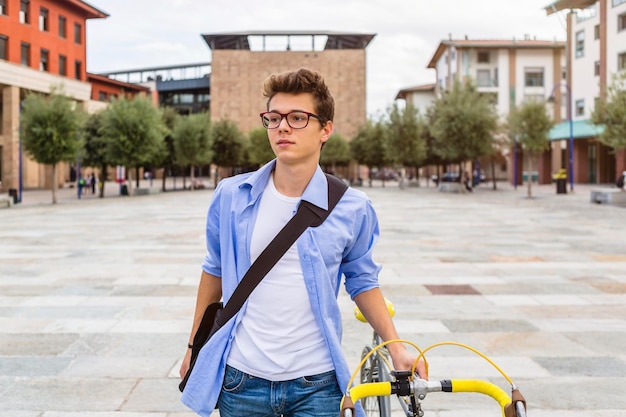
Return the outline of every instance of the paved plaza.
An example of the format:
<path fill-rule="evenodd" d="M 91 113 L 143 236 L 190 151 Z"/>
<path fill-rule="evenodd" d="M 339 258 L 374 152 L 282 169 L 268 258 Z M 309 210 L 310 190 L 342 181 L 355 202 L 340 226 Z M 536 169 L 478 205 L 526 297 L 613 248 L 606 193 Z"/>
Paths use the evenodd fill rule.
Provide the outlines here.
<path fill-rule="evenodd" d="M 556 196 L 554 186 L 533 187 L 534 199 L 526 198 L 526 189 L 500 184 L 497 192 L 482 184 L 473 194 L 447 194 L 428 187 L 400 189 L 394 182 L 365 188 L 380 216 L 381 234 L 375 257 L 384 265 L 380 280 L 384 292 L 397 306 L 396 324 L 401 335 L 424 348 L 436 342 L 453 341 L 468 344 L 489 356 L 512 378 L 527 398 L 530 417 L 624 417 L 626 406 L 626 208 L 589 203 L 590 187 L 576 185 L 576 192 Z M 180 403 L 178 367 L 186 348 L 204 249 L 204 219 L 212 190 L 181 191 L 134 197 L 118 197 L 115 187 L 108 186 L 107 199 L 88 196 L 78 201 L 74 190 L 60 190 L 58 206 L 50 206 L 50 191 L 26 191 L 22 204 L 0 211 L 0 417 L 186 417 L 194 415 Z M 485 360 L 459 347 L 446 346 L 427 352 L 431 378 L 486 378 L 506 388 L 506 382 Z M 431 394 L 424 400 L 425 417 L 500 416 L 498 405 L 481 395 Z M 344 351 L 355 368 L 363 346 L 371 338 L 368 326 L 352 318 L 352 303 L 343 291 L 339 297 L 344 314 Z"/>

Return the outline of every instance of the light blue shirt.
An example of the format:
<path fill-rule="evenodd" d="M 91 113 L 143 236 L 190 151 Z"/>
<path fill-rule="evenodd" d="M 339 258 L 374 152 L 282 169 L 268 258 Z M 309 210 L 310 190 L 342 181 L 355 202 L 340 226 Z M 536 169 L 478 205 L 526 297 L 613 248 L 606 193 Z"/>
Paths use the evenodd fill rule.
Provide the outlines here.
<path fill-rule="evenodd" d="M 342 391 L 346 390 L 351 374 L 341 348 L 342 321 L 337 299 L 342 276 L 345 277 L 344 285 L 351 299 L 362 292 L 377 288 L 380 265 L 373 261 L 372 252 L 379 235 L 378 219 L 370 201 L 364 192 L 349 188 L 324 223 L 318 227 L 310 227 L 296 240 L 305 283 L 315 318 L 323 333 L 334 365 L 339 385 Z M 250 242 L 258 211 L 259 201 L 275 165 L 274 160 L 257 171 L 222 180 L 214 193 L 208 212 L 206 225 L 207 253 L 202 267 L 205 272 L 221 278 L 223 299 L 226 303 L 250 266 Z M 201 416 L 209 416 L 214 409 L 221 390 L 225 368 L 235 330 L 246 308 L 245 304 L 237 315 L 212 336 L 200 352 L 182 395 L 182 402 Z M 328 196 L 327 179 L 319 166 L 302 196 L 302 200 L 308 201 L 324 209 L 328 209 Z"/>

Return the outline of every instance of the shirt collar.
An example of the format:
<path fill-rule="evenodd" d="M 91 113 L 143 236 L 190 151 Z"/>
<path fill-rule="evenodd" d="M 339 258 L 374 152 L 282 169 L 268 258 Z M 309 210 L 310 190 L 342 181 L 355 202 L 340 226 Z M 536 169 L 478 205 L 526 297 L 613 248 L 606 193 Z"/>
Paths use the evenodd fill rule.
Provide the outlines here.
<path fill-rule="evenodd" d="M 328 184 L 327 179 L 320 166 L 318 165 L 314 174 L 309 183 L 304 191 L 301 199 L 309 202 L 325 210 L 328 210 Z M 274 159 L 250 175 L 247 180 L 242 183 L 241 187 L 246 186 L 250 187 L 250 191 L 251 201 L 256 201 L 264 190 L 271 174 L 276 164 L 276 160 Z"/>

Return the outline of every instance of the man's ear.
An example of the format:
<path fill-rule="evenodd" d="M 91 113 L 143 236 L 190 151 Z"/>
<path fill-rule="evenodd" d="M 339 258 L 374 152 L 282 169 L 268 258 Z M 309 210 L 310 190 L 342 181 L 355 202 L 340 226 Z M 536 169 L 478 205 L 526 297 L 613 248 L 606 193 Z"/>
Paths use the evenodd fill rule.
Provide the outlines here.
<path fill-rule="evenodd" d="M 322 142 L 326 142 L 330 137 L 331 136 L 334 129 L 333 122 L 331 121 L 327 121 L 325 125 L 322 128 L 322 135 L 321 140 Z"/>

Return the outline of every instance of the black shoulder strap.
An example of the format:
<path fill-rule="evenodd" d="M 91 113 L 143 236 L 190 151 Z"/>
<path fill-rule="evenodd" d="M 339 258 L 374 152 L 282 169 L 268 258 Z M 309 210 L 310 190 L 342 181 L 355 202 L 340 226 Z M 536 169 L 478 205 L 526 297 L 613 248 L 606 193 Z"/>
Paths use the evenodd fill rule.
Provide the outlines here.
<path fill-rule="evenodd" d="M 274 238 L 257 258 L 246 273 L 219 315 L 217 319 L 217 324 L 220 328 L 231 319 L 238 312 L 254 289 L 303 232 L 309 227 L 317 227 L 323 223 L 348 188 L 346 184 L 337 177 L 326 174 L 328 185 L 328 210 L 324 210 L 306 201 L 301 201 L 296 213 Z"/>

